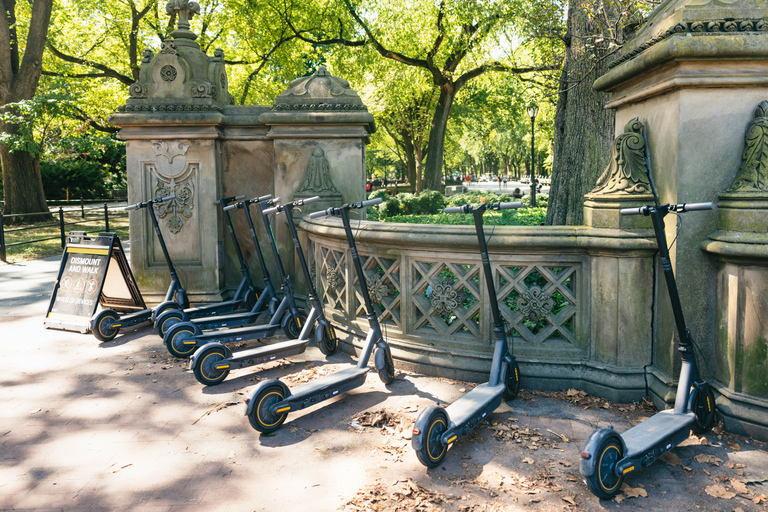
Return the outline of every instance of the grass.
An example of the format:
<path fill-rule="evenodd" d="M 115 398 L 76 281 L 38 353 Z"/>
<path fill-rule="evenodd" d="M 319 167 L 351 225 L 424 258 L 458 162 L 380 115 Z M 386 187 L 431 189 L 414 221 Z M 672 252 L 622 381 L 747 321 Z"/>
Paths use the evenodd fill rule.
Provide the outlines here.
<path fill-rule="evenodd" d="M 54 218 L 50 221 L 4 226 L 4 238 L 7 245 L 53 237 L 49 240 L 12 246 L 6 248 L 7 263 L 16 263 L 58 255 L 62 252 L 58 214 L 54 213 Z M 105 231 L 103 208 L 98 208 L 90 211 L 86 210 L 84 219 L 79 211 L 64 211 L 64 235 L 71 231 L 84 231 L 90 234 L 94 234 Z M 128 240 L 128 215 L 124 212 L 110 210 L 109 219 L 110 231 L 117 233 L 122 241 Z"/>

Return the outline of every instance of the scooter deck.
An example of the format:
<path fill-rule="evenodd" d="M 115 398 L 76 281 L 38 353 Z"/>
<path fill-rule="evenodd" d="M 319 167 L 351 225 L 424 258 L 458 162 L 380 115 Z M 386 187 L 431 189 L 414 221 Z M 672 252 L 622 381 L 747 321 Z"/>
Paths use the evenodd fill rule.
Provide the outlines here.
<path fill-rule="evenodd" d="M 218 331 L 214 331 L 208 332 L 195 336 L 196 345 L 201 346 L 209 342 L 215 342 L 226 343 L 264 338 L 273 336 L 281 326 L 278 324 L 264 324 L 266 325 L 249 326 Z"/>
<path fill-rule="evenodd" d="M 501 404 L 504 387 L 503 383 L 492 387 L 487 382 L 479 385 L 446 408 L 446 412 L 450 421 L 449 429 L 457 429 L 456 434 L 460 437 L 472 430 L 478 423 L 484 419 Z"/>
<path fill-rule="evenodd" d="M 151 321 L 151 316 L 153 312 L 153 309 L 146 309 L 144 310 L 136 311 L 119 317 L 118 322 L 114 322 L 120 324 L 122 328 L 133 326 L 143 323 Z"/>
<path fill-rule="evenodd" d="M 291 389 L 291 395 L 283 401 L 286 403 L 290 403 L 293 410 L 302 409 L 331 398 L 336 395 L 343 393 L 360 386 L 365 382 L 366 376 L 370 369 L 368 366 L 361 368 L 356 366 L 352 366 L 321 378 L 302 385 L 296 388 Z"/>
<path fill-rule="evenodd" d="M 299 339 L 294 339 L 234 352 L 226 361 L 230 363 L 231 368 L 241 368 L 265 363 L 280 358 L 286 357 L 303 353 L 310 342 L 310 339 L 303 340 Z"/>
<path fill-rule="evenodd" d="M 690 425 L 696 420 L 693 412 L 682 414 L 675 413 L 674 410 L 666 410 L 658 413 L 622 434 L 621 436 L 626 445 L 627 451 L 623 458 L 635 458 L 650 455 L 654 460 L 664 453 L 684 440 L 689 436 Z M 656 454 L 661 449 L 661 453 Z"/>
<path fill-rule="evenodd" d="M 224 315 L 211 316 L 204 318 L 196 318 L 191 320 L 192 323 L 205 330 L 236 326 L 243 326 L 255 322 L 264 313 L 263 311 L 255 312 L 248 311 L 246 312 Z"/>
<path fill-rule="evenodd" d="M 243 305 L 243 301 L 237 301 L 231 300 L 214 304 L 206 305 L 185 309 L 184 312 L 190 319 L 196 319 L 218 315 L 236 310 Z"/>

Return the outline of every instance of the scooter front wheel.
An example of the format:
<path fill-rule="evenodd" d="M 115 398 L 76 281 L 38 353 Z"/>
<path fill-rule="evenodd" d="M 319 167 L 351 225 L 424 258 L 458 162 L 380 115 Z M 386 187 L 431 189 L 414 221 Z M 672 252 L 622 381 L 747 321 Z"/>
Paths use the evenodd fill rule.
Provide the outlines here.
<path fill-rule="evenodd" d="M 226 352 L 224 348 L 215 346 L 202 349 L 203 353 L 196 355 L 195 364 L 193 368 L 193 373 L 198 382 L 204 385 L 215 385 L 219 384 L 225 380 L 229 373 L 229 364 L 226 364 L 226 368 L 219 368 L 223 364 L 219 362 L 226 358 Z"/>
<path fill-rule="evenodd" d="M 597 463 L 594 471 L 591 476 L 586 477 L 586 482 L 589 489 L 593 494 L 601 499 L 609 499 L 615 496 L 620 490 L 623 480 L 623 476 L 617 476 L 615 470 L 617 463 L 623 457 L 621 441 L 614 436 L 610 436 L 603 439 L 597 446 L 593 456 L 597 458 Z"/>
<path fill-rule="evenodd" d="M 390 351 L 381 347 L 377 347 L 373 358 L 377 363 L 383 359 L 381 367 L 377 364 L 377 368 L 378 374 L 382 382 L 387 385 L 395 380 L 395 370 L 394 365 Z"/>
<path fill-rule="evenodd" d="M 282 413 L 274 414 L 269 411 L 272 405 L 285 399 L 289 393 L 278 383 L 277 382 L 266 386 L 255 396 L 250 400 L 254 401 L 253 407 L 248 416 L 251 426 L 256 430 L 263 433 L 270 433 L 279 429 L 287 417 L 287 413 Z"/>
<path fill-rule="evenodd" d="M 520 384 L 520 375 L 518 363 L 515 361 L 514 365 L 510 367 L 508 365 L 507 374 L 505 379 L 504 400 L 513 400 L 517 395 Z"/>
<path fill-rule="evenodd" d="M 97 339 L 103 342 L 107 342 L 113 340 L 117 335 L 119 331 L 119 327 L 113 327 L 113 324 L 119 323 L 119 318 L 116 312 L 110 309 L 105 309 L 100 312 L 95 319 L 93 333 Z"/>
<path fill-rule="evenodd" d="M 175 357 L 180 358 L 188 358 L 193 354 L 197 347 L 197 343 L 195 338 L 196 330 L 193 324 L 185 322 L 176 324 L 169 330 L 164 339 L 166 347 L 169 353 Z"/>
<path fill-rule="evenodd" d="M 695 416 L 694 422 L 692 423 L 691 430 L 695 433 L 699 435 L 706 433 L 714 426 L 716 419 L 716 411 L 715 398 L 711 386 L 705 385 L 707 391 L 703 392 L 694 388 L 692 392 L 691 401 L 691 409 Z"/>
<path fill-rule="evenodd" d="M 305 312 L 300 310 L 295 318 L 290 312 L 286 313 L 281 322 L 281 326 L 286 336 L 290 339 L 298 339 L 307 320 L 307 316 Z"/>
<path fill-rule="evenodd" d="M 338 340 L 335 334 L 335 331 L 332 326 L 328 325 L 323 329 L 322 338 L 317 341 L 318 347 L 323 354 L 327 356 L 334 354 L 338 348 Z"/>
<path fill-rule="evenodd" d="M 442 461 L 445 456 L 448 447 L 442 441 L 442 435 L 447 430 L 448 420 L 447 415 L 444 409 L 440 407 L 433 406 L 422 413 L 427 415 L 426 422 L 421 422 L 417 419 L 416 425 L 424 425 L 417 434 L 414 431 L 412 444 L 416 450 L 416 454 L 419 461 L 424 465 L 430 468 L 438 466 Z"/>
<path fill-rule="evenodd" d="M 164 338 L 166 334 L 174 324 L 182 322 L 189 320 L 182 311 L 177 309 L 167 310 L 157 317 L 156 328 L 159 335 Z"/>

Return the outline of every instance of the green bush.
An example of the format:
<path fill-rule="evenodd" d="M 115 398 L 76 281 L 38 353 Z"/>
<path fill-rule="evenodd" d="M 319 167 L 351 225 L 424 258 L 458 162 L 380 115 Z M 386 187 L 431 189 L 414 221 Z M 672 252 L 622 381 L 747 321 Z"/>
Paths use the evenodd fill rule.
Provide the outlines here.
<path fill-rule="evenodd" d="M 374 199 L 381 198 L 385 201 L 388 197 L 388 195 L 386 189 L 382 188 L 381 189 L 373 191 L 368 195 L 368 199 L 370 200 Z"/>
<path fill-rule="evenodd" d="M 396 199 L 390 199 L 379 205 L 379 218 L 382 219 L 402 214 L 400 206 L 400 202 Z"/>
<path fill-rule="evenodd" d="M 420 193 L 418 197 L 421 213 L 426 214 L 434 214 L 441 213 L 446 205 L 446 199 L 440 192 L 433 190 L 425 190 Z"/>
<path fill-rule="evenodd" d="M 400 207 L 399 207 L 401 214 L 408 215 L 417 215 L 422 213 L 420 203 L 417 197 L 410 193 L 399 193 L 396 197 L 400 204 Z"/>

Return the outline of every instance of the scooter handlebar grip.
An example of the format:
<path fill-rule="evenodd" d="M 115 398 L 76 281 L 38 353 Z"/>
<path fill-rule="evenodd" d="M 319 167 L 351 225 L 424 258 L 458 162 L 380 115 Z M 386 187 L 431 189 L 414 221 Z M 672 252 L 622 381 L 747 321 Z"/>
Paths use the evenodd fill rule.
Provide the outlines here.
<path fill-rule="evenodd" d="M 509 209 L 515 209 L 523 207 L 523 203 L 518 201 L 518 202 L 499 203 L 498 209 L 500 210 Z"/>
<path fill-rule="evenodd" d="M 267 194 L 267 195 L 256 198 L 256 202 L 261 202 L 266 201 L 270 199 L 272 199 L 272 194 Z M 279 197 L 278 200 L 279 202 Z"/>
<path fill-rule="evenodd" d="M 137 203 L 137 204 L 127 206 L 125 209 L 126 211 L 130 210 L 134 210 L 139 208 L 141 207 L 141 203 Z"/>
<path fill-rule="evenodd" d="M 299 205 L 304 205 L 312 203 L 320 200 L 320 196 L 314 196 L 312 197 L 297 201 L 295 202 Z"/>
<path fill-rule="evenodd" d="M 712 202 L 705 202 L 701 203 L 684 203 L 678 206 L 678 211 L 684 211 L 682 212 L 691 211 L 711 210 L 715 208 L 715 204 Z"/>
<path fill-rule="evenodd" d="M 315 212 L 309 214 L 309 218 L 313 219 L 327 216 L 330 213 L 329 210 L 324 210 Z"/>
<path fill-rule="evenodd" d="M 274 213 L 278 211 L 278 207 L 277 206 L 273 206 L 264 210 L 263 213 L 264 215 L 268 215 Z"/>
<path fill-rule="evenodd" d="M 625 208 L 620 210 L 620 214 L 623 215 L 642 215 L 646 207 L 642 206 L 644 207 L 634 208 Z"/>
<path fill-rule="evenodd" d="M 223 211 L 227 211 L 232 210 L 238 207 L 238 205 L 239 204 L 235 203 L 222 208 Z"/>
<path fill-rule="evenodd" d="M 456 206 L 454 207 L 448 207 L 444 209 L 444 213 L 465 213 L 464 210 L 464 206 Z"/>
<path fill-rule="evenodd" d="M 363 201 L 360 203 L 360 207 L 363 208 L 379 204 L 383 202 L 383 198 L 377 198 L 369 200 Z"/>
<path fill-rule="evenodd" d="M 156 199 L 155 198 L 154 203 L 161 203 L 176 198 L 176 195 L 174 194 L 162 198 Z"/>

